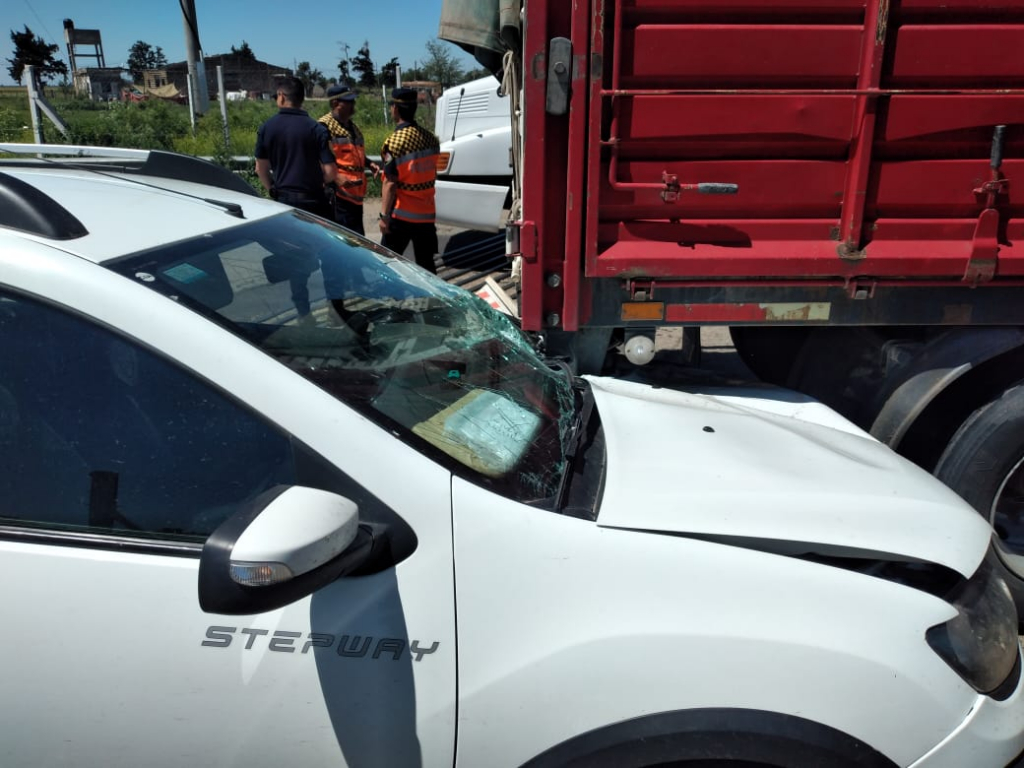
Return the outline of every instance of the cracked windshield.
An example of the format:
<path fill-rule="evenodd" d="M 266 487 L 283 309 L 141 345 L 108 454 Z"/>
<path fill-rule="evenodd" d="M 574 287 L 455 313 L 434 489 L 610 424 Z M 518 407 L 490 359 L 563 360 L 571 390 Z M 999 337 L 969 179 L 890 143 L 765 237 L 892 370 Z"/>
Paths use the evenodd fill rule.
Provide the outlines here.
<path fill-rule="evenodd" d="M 558 490 L 574 413 L 572 388 L 565 374 L 544 364 L 510 320 L 477 297 L 447 283 L 343 229 L 296 211 L 126 258 L 115 265 L 116 270 L 216 320 L 338 398 L 464 476 L 528 503 L 549 502 Z"/>

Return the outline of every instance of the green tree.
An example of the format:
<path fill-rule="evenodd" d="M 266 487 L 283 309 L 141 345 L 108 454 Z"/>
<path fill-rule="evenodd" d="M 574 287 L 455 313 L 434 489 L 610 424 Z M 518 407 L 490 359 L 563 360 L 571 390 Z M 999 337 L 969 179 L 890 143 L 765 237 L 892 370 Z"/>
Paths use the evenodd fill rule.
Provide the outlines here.
<path fill-rule="evenodd" d="M 349 62 L 347 59 L 341 59 L 338 64 L 339 74 L 339 82 L 343 84 L 352 85 L 352 80 Z"/>
<path fill-rule="evenodd" d="M 426 44 L 428 56 L 422 67 L 423 71 L 427 75 L 426 79 L 438 82 L 445 88 L 464 81 L 464 71 L 462 67 L 456 60 L 450 49 L 441 40 L 429 40 Z"/>
<path fill-rule="evenodd" d="M 248 59 L 255 60 L 256 58 L 254 53 L 247 42 L 244 39 L 241 44 L 237 49 L 233 44 L 230 50 L 231 55 L 237 56 Z"/>
<path fill-rule="evenodd" d="M 157 46 L 155 49 L 147 43 L 140 40 L 133 44 L 130 49 L 126 67 L 132 76 L 133 82 L 138 83 L 143 80 L 143 74 L 146 70 L 161 69 L 167 66 L 167 61 L 161 47 Z"/>
<path fill-rule="evenodd" d="M 403 80 L 412 81 L 420 81 L 429 79 L 425 71 L 418 64 L 416 61 L 413 66 L 403 70 Z"/>
<path fill-rule="evenodd" d="M 462 82 L 467 82 L 489 76 L 493 76 L 493 73 L 482 67 L 471 69 L 464 72 Z"/>
<path fill-rule="evenodd" d="M 40 82 L 47 82 L 58 75 L 62 75 L 66 78 L 68 72 L 67 65 L 62 61 L 56 59 L 55 55 L 59 48 L 57 44 L 48 44 L 41 38 L 36 36 L 26 25 L 23 32 L 16 32 L 12 29 L 9 36 L 14 44 L 14 57 L 6 60 L 10 65 L 7 70 L 11 78 L 21 84 L 26 66 L 35 66 Z"/>
<path fill-rule="evenodd" d="M 311 95 L 314 86 L 317 84 L 323 85 L 327 81 L 319 69 L 313 69 L 308 61 L 304 61 L 299 63 L 295 71 L 295 76 L 304 83 L 304 91 L 307 96 Z"/>
<path fill-rule="evenodd" d="M 368 41 L 364 41 L 364 45 L 358 50 L 357 54 L 351 61 L 352 69 L 359 73 L 359 83 L 364 86 L 370 87 L 375 86 L 377 82 L 375 66 L 370 56 L 369 46 Z"/>
<path fill-rule="evenodd" d="M 384 85 L 395 86 L 397 78 L 396 74 L 399 66 L 399 62 L 396 56 L 380 67 L 379 84 Z"/>

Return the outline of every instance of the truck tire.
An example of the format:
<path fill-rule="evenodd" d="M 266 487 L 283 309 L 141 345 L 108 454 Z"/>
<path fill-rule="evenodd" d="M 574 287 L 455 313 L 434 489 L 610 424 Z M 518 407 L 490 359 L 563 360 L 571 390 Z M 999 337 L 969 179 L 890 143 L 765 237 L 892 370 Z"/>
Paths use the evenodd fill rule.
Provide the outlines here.
<path fill-rule="evenodd" d="M 1020 615 L 1024 618 L 1024 385 L 1017 385 L 1007 390 L 997 399 L 976 410 L 959 428 L 946 447 L 936 466 L 935 475 L 960 495 L 993 525 L 995 546 L 1011 578 L 1010 584 Z"/>

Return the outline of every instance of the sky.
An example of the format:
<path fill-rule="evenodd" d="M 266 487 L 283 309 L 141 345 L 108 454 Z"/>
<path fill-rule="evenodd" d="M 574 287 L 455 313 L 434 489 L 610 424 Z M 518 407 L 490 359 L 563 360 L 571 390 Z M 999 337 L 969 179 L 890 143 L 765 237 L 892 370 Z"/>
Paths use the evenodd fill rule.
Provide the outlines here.
<path fill-rule="evenodd" d="M 204 55 L 226 54 L 246 40 L 258 60 L 294 69 L 299 62 L 307 61 L 329 79 L 338 77 L 337 63 L 344 56 L 343 44 L 348 43 L 350 59 L 367 40 L 373 62 L 378 68 L 395 56 L 406 69 L 427 58 L 426 41 L 436 40 L 442 0 L 337 0 L 329 3 L 271 2 L 267 0 L 195 0 L 200 42 Z M 15 84 L 6 70 L 15 50 L 9 34 L 23 31 L 25 26 L 48 43 L 59 45 L 58 58 L 68 64 L 63 20 L 70 17 L 76 29 L 99 29 L 107 67 L 119 66 L 127 61 L 131 45 L 140 40 L 162 49 L 169 63 L 186 60 L 184 24 L 178 0 L 0 0 L 0 85 Z M 477 66 L 474 60 L 454 45 L 442 43 L 467 70 Z"/>

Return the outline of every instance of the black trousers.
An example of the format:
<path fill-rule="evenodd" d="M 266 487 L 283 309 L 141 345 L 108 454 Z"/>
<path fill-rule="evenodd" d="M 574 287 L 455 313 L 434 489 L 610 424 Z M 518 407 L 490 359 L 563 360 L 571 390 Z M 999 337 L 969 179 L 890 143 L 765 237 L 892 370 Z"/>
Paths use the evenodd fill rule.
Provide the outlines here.
<path fill-rule="evenodd" d="M 334 220 L 340 225 L 360 235 L 365 235 L 363 220 L 363 206 L 336 197 L 334 201 Z"/>
<path fill-rule="evenodd" d="M 325 196 L 323 195 L 317 197 L 297 194 L 288 192 L 278 192 L 277 201 L 319 216 L 330 219 L 332 218 L 331 206 Z"/>
<path fill-rule="evenodd" d="M 390 220 L 389 232 L 382 237 L 381 244 L 399 255 L 403 254 L 410 242 L 413 244 L 415 260 L 417 264 L 432 273 L 437 273 L 434 257 L 438 250 L 438 244 L 435 223 L 413 223 L 393 218 Z"/>

